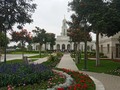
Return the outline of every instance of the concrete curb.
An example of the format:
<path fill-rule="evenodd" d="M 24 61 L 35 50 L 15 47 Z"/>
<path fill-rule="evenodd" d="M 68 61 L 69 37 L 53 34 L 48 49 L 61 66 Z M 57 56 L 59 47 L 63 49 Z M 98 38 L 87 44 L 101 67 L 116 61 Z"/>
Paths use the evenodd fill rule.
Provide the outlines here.
<path fill-rule="evenodd" d="M 91 76 L 89 76 L 94 82 L 96 86 L 96 90 L 105 90 L 104 86 L 100 81 L 96 79 Z"/>

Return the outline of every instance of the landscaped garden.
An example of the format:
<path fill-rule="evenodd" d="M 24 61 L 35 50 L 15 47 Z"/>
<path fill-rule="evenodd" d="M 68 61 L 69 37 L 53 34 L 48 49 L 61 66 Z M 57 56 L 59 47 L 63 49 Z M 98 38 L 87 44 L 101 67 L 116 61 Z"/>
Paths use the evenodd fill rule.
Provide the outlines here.
<path fill-rule="evenodd" d="M 77 72 L 65 69 L 57 69 L 55 68 L 58 63 L 59 63 L 62 56 L 62 53 L 56 53 L 58 54 L 49 56 L 48 61 L 44 62 L 41 64 L 25 64 L 22 62 L 18 62 L 19 60 L 17 62 L 7 63 L 6 64 L 2 63 L 0 65 L 0 90 L 40 90 L 42 89 L 47 90 L 49 88 L 54 88 L 56 90 L 95 90 L 95 86 L 93 81 L 88 77 L 90 76 L 85 75 L 82 73 Z M 64 73 L 64 72 L 69 75 L 70 75 L 72 79 L 73 77 L 73 81 L 67 83 L 73 83 L 68 86 L 69 85 L 65 83 L 67 82 L 66 80 L 70 81 L 68 77 L 66 77 L 63 73 Z M 62 73 L 56 71 L 62 71 Z M 58 86 L 61 85 L 63 86 Z"/>

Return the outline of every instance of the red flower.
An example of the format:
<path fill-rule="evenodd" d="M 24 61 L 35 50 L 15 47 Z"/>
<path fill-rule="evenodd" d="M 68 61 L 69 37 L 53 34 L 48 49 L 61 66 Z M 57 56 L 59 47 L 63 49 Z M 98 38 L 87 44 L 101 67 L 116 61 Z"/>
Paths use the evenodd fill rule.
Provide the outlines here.
<path fill-rule="evenodd" d="M 82 83 L 86 82 L 84 80 L 80 80 L 81 84 Z"/>
<path fill-rule="evenodd" d="M 81 87 L 81 84 L 78 84 L 75 86 L 80 87 Z"/>
<path fill-rule="evenodd" d="M 64 88 L 57 88 L 57 90 L 64 90 Z"/>
<path fill-rule="evenodd" d="M 88 88 L 88 87 L 86 83 L 84 83 L 83 87 L 84 89 Z"/>

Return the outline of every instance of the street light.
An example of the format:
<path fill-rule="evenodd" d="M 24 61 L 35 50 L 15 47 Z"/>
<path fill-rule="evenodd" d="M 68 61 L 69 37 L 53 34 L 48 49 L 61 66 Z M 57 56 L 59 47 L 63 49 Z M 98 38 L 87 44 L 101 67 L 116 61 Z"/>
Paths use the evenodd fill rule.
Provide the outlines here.
<path fill-rule="evenodd" d="M 87 22 L 86 19 L 84 19 L 80 21 L 80 26 L 84 28 L 84 37 L 85 35 L 84 39 L 85 38 L 84 42 L 85 42 L 84 55 L 84 70 L 87 70 L 87 43 L 86 30 L 86 26 Z"/>
<path fill-rule="evenodd" d="M 5 31 L 4 29 L 5 37 L 5 42 L 4 55 L 4 61 L 6 64 L 6 53 L 7 43 L 7 39 L 6 35 L 7 37 L 6 33 L 7 35 L 7 30 L 9 26 L 8 20 L 7 19 L 4 23 L 4 27 Z"/>

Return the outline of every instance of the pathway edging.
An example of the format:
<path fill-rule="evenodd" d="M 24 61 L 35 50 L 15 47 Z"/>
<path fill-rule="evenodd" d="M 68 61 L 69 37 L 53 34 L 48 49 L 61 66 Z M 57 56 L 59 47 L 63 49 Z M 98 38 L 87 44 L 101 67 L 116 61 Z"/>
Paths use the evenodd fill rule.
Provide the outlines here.
<path fill-rule="evenodd" d="M 105 90 L 104 85 L 102 84 L 103 83 L 91 76 L 89 76 L 94 82 L 96 86 L 96 90 Z"/>

